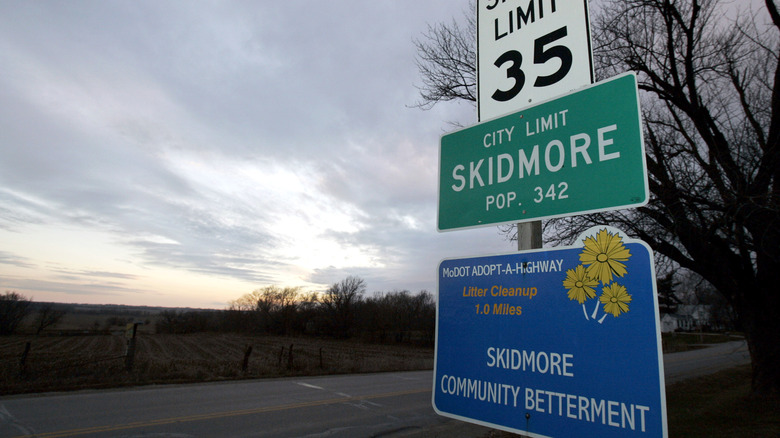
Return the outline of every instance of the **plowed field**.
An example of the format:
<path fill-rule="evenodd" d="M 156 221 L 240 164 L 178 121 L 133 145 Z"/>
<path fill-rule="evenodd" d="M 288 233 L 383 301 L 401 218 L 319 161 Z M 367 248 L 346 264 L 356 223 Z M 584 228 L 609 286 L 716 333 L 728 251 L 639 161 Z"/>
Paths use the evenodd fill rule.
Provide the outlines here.
<path fill-rule="evenodd" d="M 170 335 L 158 334 L 140 334 L 136 339 L 136 348 L 132 368 L 128 370 L 126 361 L 127 339 L 119 335 L 58 336 L 12 336 L 0 337 L 0 394 L 6 394 L 161 383 L 175 383 L 245 378 L 430 369 L 433 365 L 433 350 L 403 346 L 389 346 L 310 338 L 302 338 L 221 334 Z M 251 351 L 244 369 L 244 357 L 250 346 Z M 31 347 L 25 357 L 24 352 L 28 341 Z"/>

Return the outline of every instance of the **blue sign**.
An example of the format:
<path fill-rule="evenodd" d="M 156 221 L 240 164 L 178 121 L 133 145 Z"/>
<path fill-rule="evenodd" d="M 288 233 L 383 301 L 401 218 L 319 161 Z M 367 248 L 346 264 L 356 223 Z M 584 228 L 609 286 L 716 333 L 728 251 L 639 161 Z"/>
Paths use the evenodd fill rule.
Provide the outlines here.
<path fill-rule="evenodd" d="M 627 239 L 621 231 L 605 226 L 590 229 L 577 240 L 580 246 L 471 258 L 449 259 L 440 263 L 433 401 L 434 408 L 439 414 L 534 437 L 667 437 L 667 429 L 661 340 L 652 251 L 644 242 Z"/>

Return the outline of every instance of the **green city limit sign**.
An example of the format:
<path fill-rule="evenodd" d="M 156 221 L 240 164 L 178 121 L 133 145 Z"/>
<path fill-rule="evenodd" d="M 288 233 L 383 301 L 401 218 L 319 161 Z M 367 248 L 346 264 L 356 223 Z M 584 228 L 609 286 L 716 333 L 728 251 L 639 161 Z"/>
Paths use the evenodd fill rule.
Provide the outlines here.
<path fill-rule="evenodd" d="M 636 78 L 634 73 L 626 73 L 558 98 L 442 136 L 440 143 L 438 230 L 442 231 L 525 221 L 641 206 L 648 202 L 648 186 Z"/>

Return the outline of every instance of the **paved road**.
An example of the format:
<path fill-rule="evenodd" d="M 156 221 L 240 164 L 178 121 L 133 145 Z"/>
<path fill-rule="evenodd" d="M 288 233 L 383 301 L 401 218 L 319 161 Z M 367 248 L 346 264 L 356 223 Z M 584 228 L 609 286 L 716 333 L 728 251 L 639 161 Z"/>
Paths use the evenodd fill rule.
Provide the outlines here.
<path fill-rule="evenodd" d="M 665 380 L 667 384 L 674 383 L 689 378 L 713 373 L 728 368 L 750 363 L 749 352 L 745 341 L 741 340 L 708 346 L 700 349 L 679 353 L 668 354 L 664 355 Z"/>
<path fill-rule="evenodd" d="M 431 406 L 432 371 L 241 381 L 237 382 L 149 387 L 122 390 L 96 391 L 9 397 L 0 397 L 0 438 L 25 436 L 30 437 L 170 437 L 174 438 L 227 436 L 238 437 L 484 437 L 490 429 L 459 422 L 436 415 Z M 750 362 L 744 342 L 733 342 L 695 351 L 665 355 L 666 384 L 699 375 Z"/>
<path fill-rule="evenodd" d="M 437 416 L 431 408 L 431 371 L 263 380 L 222 383 L 147 387 L 126 390 L 92 391 L 34 396 L 0 398 L 0 437 L 33 436 L 44 438 L 80 436 L 99 437 L 171 437 L 182 438 L 199 436 L 260 437 L 341 437 L 406 436 L 422 430 L 441 431 L 440 436 L 457 436 L 446 432 L 456 421 Z"/>

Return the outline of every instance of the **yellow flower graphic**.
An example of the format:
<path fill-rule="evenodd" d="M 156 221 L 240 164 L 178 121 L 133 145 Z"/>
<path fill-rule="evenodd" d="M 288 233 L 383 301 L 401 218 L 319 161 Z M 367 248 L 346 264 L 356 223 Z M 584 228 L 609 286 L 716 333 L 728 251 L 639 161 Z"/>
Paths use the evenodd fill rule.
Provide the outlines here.
<path fill-rule="evenodd" d="M 598 281 L 587 276 L 585 267 L 583 265 L 579 265 L 574 269 L 570 269 L 566 271 L 567 276 L 562 285 L 568 290 L 568 298 L 571 300 L 576 300 L 582 305 L 586 299 L 594 298 L 596 294 L 595 287 L 598 286 Z"/>
<path fill-rule="evenodd" d="M 604 306 L 604 311 L 611 314 L 617 318 L 621 313 L 625 313 L 629 311 L 628 303 L 632 301 L 631 295 L 627 293 L 627 291 L 625 287 L 616 283 L 604 287 L 603 292 L 599 299 L 599 300 Z"/>
<path fill-rule="evenodd" d="M 629 251 L 622 243 L 622 239 L 619 235 L 610 233 L 606 229 L 602 229 L 597 233 L 596 238 L 588 237 L 584 240 L 584 249 L 579 258 L 582 263 L 587 266 L 586 272 L 589 277 L 599 281 L 603 284 L 609 284 L 613 279 L 613 274 L 621 277 L 625 275 L 627 271 L 623 262 L 627 261 L 631 255 Z"/>

